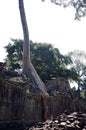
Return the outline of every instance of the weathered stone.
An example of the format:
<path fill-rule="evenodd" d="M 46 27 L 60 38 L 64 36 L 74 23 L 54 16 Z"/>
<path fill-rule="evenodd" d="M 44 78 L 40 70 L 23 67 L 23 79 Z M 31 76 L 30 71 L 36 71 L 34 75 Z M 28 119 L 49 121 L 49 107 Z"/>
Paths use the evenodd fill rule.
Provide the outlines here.
<path fill-rule="evenodd" d="M 66 130 L 76 130 L 75 127 L 70 124 L 71 125 L 67 125 L 66 127 Z"/>
<path fill-rule="evenodd" d="M 57 120 L 49 121 L 45 121 L 47 122 L 43 123 L 42 129 L 45 130 L 86 130 L 86 121 L 85 124 L 83 124 L 82 128 L 80 125 L 80 121 L 78 121 L 78 118 L 81 117 L 82 117 L 82 121 L 85 116 L 83 116 L 83 114 L 76 113 L 78 114 L 76 115 L 73 114 L 73 113 L 67 116 L 66 117 L 66 122 L 60 122 Z M 74 119 L 73 123 L 72 123 L 69 121 L 70 117 Z M 60 119 L 64 118 L 64 113 L 62 117 L 62 115 L 58 117 L 60 118 L 62 118 Z M 37 128 L 40 128 L 36 126 L 35 128 L 34 126 L 35 130 L 37 130 Z M 77 121 L 74 117 L 75 115 L 77 117 Z M 69 116 L 69 120 L 68 118 Z"/>
<path fill-rule="evenodd" d="M 66 122 L 62 122 L 61 121 L 60 126 L 66 126 Z"/>
<path fill-rule="evenodd" d="M 70 124 L 70 121 L 68 120 L 65 122 L 68 124 Z"/>
<path fill-rule="evenodd" d="M 68 80 L 67 80 L 64 78 L 56 78 L 58 79 L 53 79 L 46 82 L 46 84 L 48 91 L 51 95 L 54 94 L 61 93 L 59 92 L 63 93 L 66 92 L 67 94 L 67 90 L 69 93 L 70 87 Z"/>
<path fill-rule="evenodd" d="M 57 120 L 53 121 L 56 123 L 59 123 L 59 121 Z"/>

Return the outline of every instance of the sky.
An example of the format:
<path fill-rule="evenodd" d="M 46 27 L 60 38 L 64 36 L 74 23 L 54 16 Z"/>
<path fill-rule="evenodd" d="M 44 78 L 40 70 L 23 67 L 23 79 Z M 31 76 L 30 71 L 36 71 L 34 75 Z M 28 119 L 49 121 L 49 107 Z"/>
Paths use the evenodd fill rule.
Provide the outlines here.
<path fill-rule="evenodd" d="M 71 51 L 77 50 L 81 50 L 85 51 L 86 35 L 86 18 L 82 18 L 82 20 L 80 21 L 75 21 L 74 18 L 75 10 L 72 8 L 73 7 L 64 9 L 64 8 L 51 3 L 50 0 L 46 0 L 45 2 L 41 2 L 41 0 L 24 0 L 26 14 L 29 31 L 30 39 L 31 40 L 34 42 L 44 42 L 51 43 L 53 46 L 58 48 L 62 54 L 66 54 Z M 4 61 L 2 60 L 5 59 L 6 53 L 4 47 L 9 43 L 11 38 L 16 39 L 23 39 L 23 35 L 20 17 L 18 5 L 18 0 L 0 0 L 0 53 L 1 53 L 0 57 L 0 61 Z"/>

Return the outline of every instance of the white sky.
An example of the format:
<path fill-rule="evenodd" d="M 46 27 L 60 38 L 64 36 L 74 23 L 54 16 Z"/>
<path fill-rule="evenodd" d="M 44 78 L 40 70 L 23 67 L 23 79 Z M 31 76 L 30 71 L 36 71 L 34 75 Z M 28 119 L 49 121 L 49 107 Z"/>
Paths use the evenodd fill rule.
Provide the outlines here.
<path fill-rule="evenodd" d="M 70 8 L 64 9 L 49 2 L 51 0 L 46 0 L 46 2 L 41 2 L 41 0 L 24 0 L 25 4 L 26 13 L 28 24 L 29 29 L 30 33 L 30 39 L 35 42 L 35 41 L 40 42 L 46 42 L 51 43 L 56 46 L 55 47 L 59 48 L 60 52 L 63 54 L 67 53 L 70 51 L 77 50 L 75 49 L 84 50 L 85 52 L 86 33 L 86 18 L 83 18 L 80 22 L 74 21 L 74 12 L 75 12 L 73 8 Z M 23 39 L 22 29 L 21 24 L 18 6 L 18 0 L 0 0 L 0 54 L 0 61 L 1 61 L 5 58 L 5 54 L 6 56 L 5 49 L 2 48 L 5 46 L 9 43 L 11 37 L 12 38 L 19 38 Z"/>

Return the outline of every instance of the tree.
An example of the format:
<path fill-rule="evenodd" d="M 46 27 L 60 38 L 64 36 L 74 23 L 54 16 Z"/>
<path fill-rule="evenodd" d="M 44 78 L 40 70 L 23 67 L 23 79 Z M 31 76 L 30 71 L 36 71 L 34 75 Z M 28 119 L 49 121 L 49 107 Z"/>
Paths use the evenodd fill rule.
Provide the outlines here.
<path fill-rule="evenodd" d="M 45 121 L 47 118 L 47 99 L 48 95 L 47 90 L 44 83 L 42 81 L 38 75 L 31 62 L 30 57 L 30 45 L 29 32 L 27 24 L 25 12 L 23 0 L 19 0 L 19 8 L 21 20 L 23 31 L 24 38 L 23 51 L 23 76 L 24 74 L 27 78 L 27 79 L 29 78 L 33 85 L 39 88 L 40 90 L 40 92 L 42 96 L 43 101 L 43 105 L 44 113 L 43 112 L 44 116 L 43 114 Z"/>
<path fill-rule="evenodd" d="M 41 78 L 44 82 L 47 80 L 49 80 L 53 78 L 61 77 L 65 77 L 66 79 L 70 79 L 70 78 L 74 80 L 78 79 L 77 78 L 77 75 L 74 69 L 72 68 L 71 70 L 67 68 L 67 64 L 68 65 L 72 62 L 70 57 L 65 55 L 62 55 L 57 48 L 54 48 L 51 44 L 45 43 L 34 43 L 31 41 L 30 40 L 31 56 L 31 61 L 33 64 L 37 72 Z M 6 61 L 9 69 L 18 70 L 18 69 L 22 69 L 22 61 L 23 45 L 23 40 L 12 39 L 10 43 L 5 47 L 7 54 L 7 56 Z"/>
<path fill-rule="evenodd" d="M 75 68 L 76 71 L 79 76 L 78 81 L 77 79 L 78 89 L 78 98 L 80 98 L 80 89 L 81 89 L 84 84 L 85 86 L 84 82 L 85 83 L 84 81 L 86 80 L 84 80 L 86 76 L 86 55 L 84 51 L 75 50 L 75 51 L 69 53 L 68 55 L 72 57 L 71 58 L 73 62 L 73 64 L 71 65 L 74 69 Z"/>
<path fill-rule="evenodd" d="M 6 46 L 5 47 L 7 54 L 5 61 L 6 61 L 6 65 L 7 69 L 13 70 L 17 70 L 22 69 L 22 63 L 23 49 L 23 40 L 21 40 L 11 39 L 11 43 L 10 41 L 9 44 Z"/>

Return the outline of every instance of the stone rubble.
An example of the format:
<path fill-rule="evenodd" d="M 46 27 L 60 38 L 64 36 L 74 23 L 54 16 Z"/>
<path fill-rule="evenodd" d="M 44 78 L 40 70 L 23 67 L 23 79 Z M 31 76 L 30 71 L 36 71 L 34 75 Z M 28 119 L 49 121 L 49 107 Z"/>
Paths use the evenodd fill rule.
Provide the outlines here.
<path fill-rule="evenodd" d="M 86 114 L 74 112 L 75 113 L 70 113 L 72 114 L 68 115 L 64 113 L 56 118 L 56 119 L 51 120 L 47 120 L 47 121 L 42 123 L 42 122 L 39 123 L 34 126 L 33 126 L 30 128 L 24 129 L 27 130 L 86 130 Z"/>

